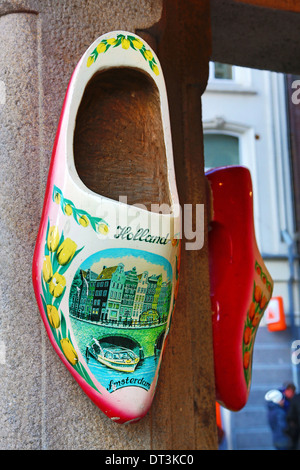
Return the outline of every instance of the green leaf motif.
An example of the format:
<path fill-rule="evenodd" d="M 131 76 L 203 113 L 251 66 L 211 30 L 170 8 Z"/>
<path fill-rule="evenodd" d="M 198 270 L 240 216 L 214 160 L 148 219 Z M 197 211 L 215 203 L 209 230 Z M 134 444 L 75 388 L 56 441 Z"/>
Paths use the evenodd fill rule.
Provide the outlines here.
<path fill-rule="evenodd" d="M 108 224 L 103 218 L 92 216 L 86 211 L 77 208 L 72 201 L 64 197 L 62 191 L 58 187 L 54 185 L 53 191 L 52 198 L 55 203 L 59 204 L 63 213 L 68 216 L 73 216 L 73 217 L 77 224 L 81 225 L 82 227 L 86 227 L 91 226 L 96 233 L 100 233 L 106 235 L 108 232 Z"/>
<path fill-rule="evenodd" d="M 89 67 L 97 60 L 98 56 L 102 53 L 106 53 L 109 49 L 111 47 L 115 48 L 121 45 L 123 49 L 126 50 L 130 48 L 141 53 L 143 57 L 148 63 L 151 69 L 155 75 L 159 75 L 159 69 L 156 61 L 151 51 L 146 49 L 146 48 L 142 41 L 138 38 L 130 35 L 126 36 L 122 34 L 118 34 L 116 38 L 103 39 L 92 52 L 88 58 L 87 63 L 87 67 Z"/>
<path fill-rule="evenodd" d="M 77 250 L 71 260 L 66 265 L 61 266 L 58 261 L 56 252 L 59 247 L 64 240 L 64 235 L 62 231 L 56 251 L 49 252 L 47 245 L 47 241 L 50 228 L 50 220 L 48 220 L 46 235 L 45 247 L 44 250 L 45 256 L 49 256 L 52 269 L 52 278 L 45 281 L 43 273 L 41 271 L 41 281 L 42 291 L 41 298 L 44 312 L 55 341 L 61 353 L 65 356 L 61 343 L 62 338 L 68 338 L 72 344 L 71 332 L 68 329 L 65 316 L 60 309 L 61 302 L 65 293 L 65 287 L 57 297 L 53 297 L 50 291 L 50 284 L 55 274 L 62 276 L 70 266 L 75 257 L 84 247 Z M 85 368 L 80 362 L 79 362 L 72 367 L 80 374 L 89 385 L 99 392 Z M 51 324 L 48 315 L 47 307 L 55 307 L 57 310 L 56 315 L 59 314 L 60 321 L 57 324 L 57 328 Z M 73 204 L 69 201 L 64 199 L 60 190 L 57 187 L 53 195 L 53 201 L 58 202 L 59 197 L 61 205 L 65 203 L 69 204 Z"/>

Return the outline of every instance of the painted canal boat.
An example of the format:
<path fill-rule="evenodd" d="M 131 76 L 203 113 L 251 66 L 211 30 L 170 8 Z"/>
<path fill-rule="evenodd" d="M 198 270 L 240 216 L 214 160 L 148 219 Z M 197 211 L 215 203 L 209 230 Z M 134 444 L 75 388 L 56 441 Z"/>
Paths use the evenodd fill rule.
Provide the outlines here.
<path fill-rule="evenodd" d="M 106 347 L 102 347 L 98 341 L 94 339 L 94 340 L 88 348 L 88 352 L 98 361 L 102 364 L 113 369 L 124 372 L 134 372 L 135 369 L 139 361 L 139 357 L 130 349 L 112 344 L 108 344 Z"/>

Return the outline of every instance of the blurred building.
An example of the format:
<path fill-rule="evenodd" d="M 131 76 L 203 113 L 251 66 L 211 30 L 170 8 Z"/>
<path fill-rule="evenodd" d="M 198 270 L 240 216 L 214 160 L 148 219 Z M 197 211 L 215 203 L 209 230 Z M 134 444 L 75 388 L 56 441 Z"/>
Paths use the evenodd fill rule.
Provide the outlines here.
<path fill-rule="evenodd" d="M 293 176 L 293 164 L 291 152 L 289 108 L 293 110 L 289 102 L 290 98 L 288 92 L 289 83 L 285 74 L 236 66 L 211 61 L 208 86 L 203 96 L 203 117 L 205 164 L 206 169 L 218 166 L 233 165 L 242 165 L 248 167 L 252 176 L 254 199 L 254 213 L 257 242 L 266 264 L 274 280 L 274 296 L 282 296 L 288 324 L 293 323 L 293 315 L 299 318 L 299 308 L 298 263 L 296 245 L 296 206 Z"/>

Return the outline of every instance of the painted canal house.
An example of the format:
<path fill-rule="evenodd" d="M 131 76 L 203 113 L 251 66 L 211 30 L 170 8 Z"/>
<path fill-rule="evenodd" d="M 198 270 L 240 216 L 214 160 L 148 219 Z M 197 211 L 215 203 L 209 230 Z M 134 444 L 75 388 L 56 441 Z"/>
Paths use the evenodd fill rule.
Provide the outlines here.
<path fill-rule="evenodd" d="M 144 271 L 142 274 L 138 275 L 139 280 L 136 291 L 133 305 L 132 318 L 134 324 L 138 323 L 140 319 L 140 317 L 143 311 L 143 306 L 147 290 L 148 284 L 148 272 Z"/>
<path fill-rule="evenodd" d="M 172 285 L 170 281 L 162 281 L 162 275 L 149 275 L 148 271 L 138 274 L 135 266 L 129 271 L 125 272 L 123 262 L 111 267 L 103 266 L 102 271 L 99 275 L 89 269 L 85 271 L 80 269 L 76 274 L 71 287 L 69 305 L 71 315 L 84 320 L 102 323 L 122 323 L 126 325 L 147 325 L 162 323 L 167 320 L 171 297 Z"/>
<path fill-rule="evenodd" d="M 76 275 L 72 284 L 70 292 L 70 302 L 69 304 L 71 313 L 79 318 L 87 320 L 91 320 L 91 314 L 92 310 L 94 293 L 95 289 L 95 283 L 97 275 L 89 269 L 86 271 L 80 270 Z"/>
<path fill-rule="evenodd" d="M 157 281 L 155 291 L 153 297 L 152 309 L 155 311 L 159 310 L 158 309 L 158 302 L 162 286 L 162 275 L 158 275 L 160 276 L 157 276 Z"/>
<path fill-rule="evenodd" d="M 137 274 L 136 267 L 133 267 L 131 271 L 126 273 L 126 279 L 125 279 L 123 295 L 121 304 L 120 309 L 120 320 L 127 323 L 127 322 L 132 320 L 133 306 L 135 298 L 137 288 L 139 281 L 138 275 Z"/>
<path fill-rule="evenodd" d="M 157 304 L 157 310 L 160 320 L 162 323 L 166 321 L 168 316 L 172 290 L 172 283 L 169 281 L 165 282 L 162 282 L 160 291 Z"/>
<path fill-rule="evenodd" d="M 124 287 L 125 283 L 126 275 L 124 271 L 124 264 L 119 262 L 119 265 L 113 268 L 111 276 L 111 280 L 110 287 L 108 295 L 105 316 L 106 321 L 119 321 L 120 313 L 120 308 L 123 296 Z"/>
<path fill-rule="evenodd" d="M 77 316 L 77 314 L 79 307 L 81 294 L 82 286 L 82 277 L 81 270 L 78 270 L 75 275 L 70 289 L 69 305 L 70 313 L 75 316 Z"/>
<path fill-rule="evenodd" d="M 143 309 L 143 313 L 152 310 L 152 306 L 154 302 L 154 298 L 158 281 L 159 276 L 155 275 L 151 275 L 148 279 L 148 284 L 144 302 Z"/>
<path fill-rule="evenodd" d="M 92 321 L 119 321 L 120 304 L 121 304 L 126 276 L 124 270 L 124 266 L 121 262 L 119 265 L 111 267 L 104 266 L 101 272 L 97 278 L 93 303 L 93 310 Z"/>

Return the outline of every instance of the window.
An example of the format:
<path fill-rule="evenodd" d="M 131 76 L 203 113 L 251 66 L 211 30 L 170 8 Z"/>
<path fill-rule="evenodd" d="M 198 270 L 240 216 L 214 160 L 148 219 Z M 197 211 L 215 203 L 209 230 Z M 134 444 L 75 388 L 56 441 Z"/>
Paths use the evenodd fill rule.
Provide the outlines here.
<path fill-rule="evenodd" d="M 237 66 L 218 62 L 209 62 L 209 75 L 208 86 L 206 91 L 221 91 L 219 90 L 255 93 L 257 92 L 252 87 L 252 74 L 251 69 L 244 67 Z"/>
<path fill-rule="evenodd" d="M 223 79 L 232 80 L 233 78 L 233 69 L 232 65 L 220 63 L 218 62 L 214 62 L 214 78 L 217 79 Z"/>
<path fill-rule="evenodd" d="M 205 133 L 204 136 L 204 146 L 205 166 L 206 170 L 217 167 L 233 165 L 237 165 L 240 164 L 239 151 L 239 138 L 231 135 L 226 134 L 214 133 Z"/>

